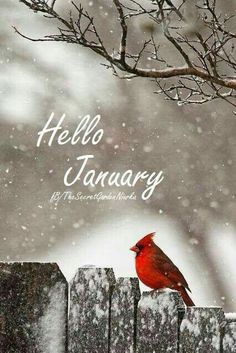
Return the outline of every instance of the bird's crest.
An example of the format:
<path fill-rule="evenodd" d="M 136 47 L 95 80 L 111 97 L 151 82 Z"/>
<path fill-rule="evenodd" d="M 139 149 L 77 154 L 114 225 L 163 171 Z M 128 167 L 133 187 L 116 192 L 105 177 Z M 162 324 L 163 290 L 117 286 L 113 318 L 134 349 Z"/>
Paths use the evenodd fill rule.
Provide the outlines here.
<path fill-rule="evenodd" d="M 140 240 L 138 241 L 137 246 L 144 246 L 148 245 L 153 242 L 153 237 L 155 236 L 155 232 L 151 233 L 148 234 Z"/>

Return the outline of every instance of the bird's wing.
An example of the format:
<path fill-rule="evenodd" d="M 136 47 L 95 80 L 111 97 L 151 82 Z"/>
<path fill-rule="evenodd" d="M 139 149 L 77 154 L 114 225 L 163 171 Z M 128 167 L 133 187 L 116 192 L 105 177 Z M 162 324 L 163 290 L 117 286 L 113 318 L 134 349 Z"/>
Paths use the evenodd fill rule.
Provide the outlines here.
<path fill-rule="evenodd" d="M 186 280 L 180 271 L 168 257 L 163 253 L 164 254 L 159 254 L 157 261 L 155 262 L 156 264 L 156 269 L 168 278 L 169 278 L 171 282 L 172 282 L 178 286 L 179 285 L 184 287 L 190 291 L 191 293 L 191 291 Z"/>

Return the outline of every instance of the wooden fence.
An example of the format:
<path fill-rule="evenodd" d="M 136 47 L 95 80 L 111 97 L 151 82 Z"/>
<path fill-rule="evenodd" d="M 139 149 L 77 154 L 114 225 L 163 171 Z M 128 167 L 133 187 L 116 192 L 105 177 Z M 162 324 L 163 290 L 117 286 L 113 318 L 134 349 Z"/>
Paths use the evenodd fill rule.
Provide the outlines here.
<path fill-rule="evenodd" d="M 112 269 L 100 268 L 80 268 L 69 286 L 56 263 L 0 263 L 0 353 L 7 353 L 153 353 L 236 353 L 236 319 L 227 317 L 219 307 L 193 307 L 185 309 L 182 301 L 176 291 L 155 291 L 140 293 L 138 281 L 134 278 L 120 278 L 116 280 Z"/>

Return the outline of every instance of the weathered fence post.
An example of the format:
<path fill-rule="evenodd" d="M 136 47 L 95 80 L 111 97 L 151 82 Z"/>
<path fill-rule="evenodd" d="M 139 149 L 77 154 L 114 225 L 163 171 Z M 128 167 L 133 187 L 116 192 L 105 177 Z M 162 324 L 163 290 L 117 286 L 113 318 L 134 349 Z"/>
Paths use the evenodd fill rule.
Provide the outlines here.
<path fill-rule="evenodd" d="M 67 309 L 68 297 L 67 282 L 56 264 L 50 263 L 0 263 L 0 353 L 63 353 L 67 352 L 67 339 L 66 335 L 67 325 Z"/>
<path fill-rule="evenodd" d="M 222 345 L 223 349 L 223 353 L 235 353 L 236 351 L 236 314 L 234 314 L 234 316 L 226 314 L 226 324 L 224 330 L 223 343 Z"/>
<path fill-rule="evenodd" d="M 139 283 L 137 278 L 118 278 L 112 295 L 111 312 L 111 326 L 110 353 L 116 353 L 120 352 L 125 353 L 131 353 L 135 352 L 136 344 L 136 322 L 137 308 L 138 302 L 140 298 L 140 294 Z"/>
<path fill-rule="evenodd" d="M 110 333 L 110 306 L 112 289 L 115 283 L 115 278 L 112 269 L 104 269 L 94 268 L 80 268 L 71 283 L 70 298 L 69 331 L 69 353 L 108 353 Z"/>
<path fill-rule="evenodd" d="M 222 331 L 225 321 L 223 312 L 221 308 L 214 308 L 210 307 L 206 308 L 192 307 L 188 307 L 184 316 L 180 329 L 180 353 L 221 353 L 221 341 Z"/>
<path fill-rule="evenodd" d="M 179 321 L 179 311 L 184 307 L 182 300 L 177 292 L 173 291 L 153 291 L 149 292 L 144 292 L 139 303 L 137 317 L 137 353 L 177 353 L 178 349 Z"/>

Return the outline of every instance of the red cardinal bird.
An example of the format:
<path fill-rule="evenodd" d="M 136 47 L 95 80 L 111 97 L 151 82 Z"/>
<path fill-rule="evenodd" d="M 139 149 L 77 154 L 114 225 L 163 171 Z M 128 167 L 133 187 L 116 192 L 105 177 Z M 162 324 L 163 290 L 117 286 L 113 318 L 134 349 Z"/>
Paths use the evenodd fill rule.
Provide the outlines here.
<path fill-rule="evenodd" d="M 173 289 L 179 291 L 184 301 L 187 306 L 193 306 L 195 305 L 189 296 L 186 290 L 190 290 L 186 281 L 184 277 L 179 270 L 173 263 L 165 253 L 154 243 L 153 238 L 156 233 L 152 233 L 147 235 L 143 238 L 134 246 L 130 250 L 135 252 L 136 256 L 135 261 L 137 274 L 140 280 L 147 286 L 153 289 L 157 289 L 168 288 Z"/>

